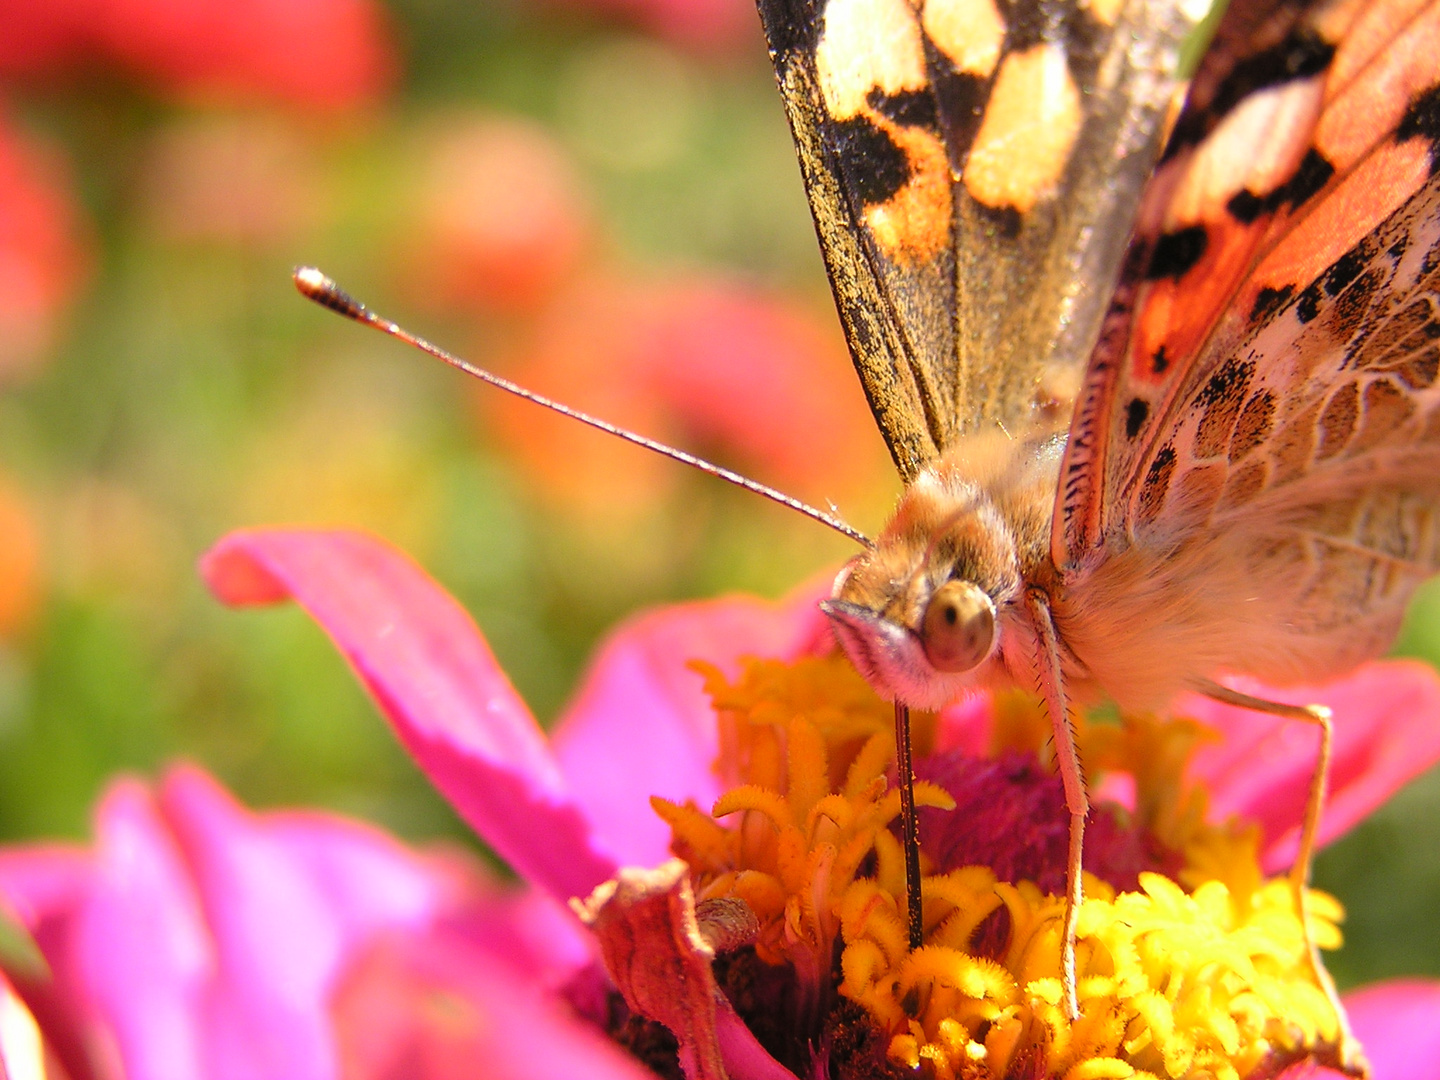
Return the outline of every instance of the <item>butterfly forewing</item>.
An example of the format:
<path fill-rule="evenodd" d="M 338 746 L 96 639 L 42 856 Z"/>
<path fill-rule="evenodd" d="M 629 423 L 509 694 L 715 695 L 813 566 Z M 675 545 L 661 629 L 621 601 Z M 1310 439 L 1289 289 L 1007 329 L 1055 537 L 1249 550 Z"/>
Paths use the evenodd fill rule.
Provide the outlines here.
<path fill-rule="evenodd" d="M 1074 570 L 1134 541 L 1133 531 L 1156 519 L 1178 529 L 1205 520 L 1202 486 L 1223 480 L 1239 489 L 1255 483 L 1255 464 L 1231 480 L 1212 469 L 1187 481 L 1184 516 L 1173 517 L 1159 488 L 1183 474 L 1191 450 L 1205 463 L 1238 425 L 1237 445 L 1276 429 L 1263 398 L 1245 392 L 1251 368 L 1296 364 L 1297 351 L 1280 349 L 1244 361 L 1237 354 L 1298 295 L 1332 296 L 1364 253 L 1355 246 L 1421 192 L 1431 174 L 1436 83 L 1440 81 L 1440 4 L 1389 0 L 1346 0 L 1309 6 L 1244 4 L 1229 12 L 1146 199 L 1119 286 L 1078 405 L 1059 491 L 1053 549 L 1056 563 Z M 1189 418 L 1196 426 L 1193 446 L 1176 437 Z M 1247 28 L 1244 36 L 1227 31 L 1233 21 Z"/>
<path fill-rule="evenodd" d="M 988 421 L 1019 431 L 1050 410 L 1062 420 L 1107 305 L 1142 186 L 1153 165 L 1180 80 L 1181 47 L 1205 11 L 1166 0 L 1019 0 L 925 0 L 761 0 L 760 7 L 834 291 L 861 379 L 899 469 L 907 481 L 962 434 Z"/>

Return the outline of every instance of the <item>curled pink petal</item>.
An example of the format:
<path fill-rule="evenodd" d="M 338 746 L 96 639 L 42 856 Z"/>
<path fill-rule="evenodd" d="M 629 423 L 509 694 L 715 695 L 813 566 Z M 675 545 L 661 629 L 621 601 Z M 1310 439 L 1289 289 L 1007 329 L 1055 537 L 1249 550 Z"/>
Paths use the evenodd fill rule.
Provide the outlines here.
<path fill-rule="evenodd" d="M 463 609 L 405 556 L 373 537 L 352 531 L 260 530 L 231 533 L 203 558 L 201 572 L 218 598 L 237 607 L 291 597 L 311 614 L 346 656 L 422 769 L 469 823 L 523 877 L 561 899 L 584 894 L 613 873 L 616 861 L 595 842 L 592 823 L 568 787 L 538 725 L 499 667 L 477 627 Z"/>
<path fill-rule="evenodd" d="M 718 750 L 714 712 L 702 687 L 702 676 L 687 666 L 694 659 L 716 664 L 731 678 L 737 675 L 741 656 L 792 657 L 829 646 L 829 631 L 816 604 L 828 591 L 828 582 L 815 581 L 778 603 L 738 597 L 680 605 L 644 614 L 623 625 L 601 647 L 578 696 L 554 729 L 552 745 L 573 796 L 589 815 L 606 847 L 626 865 L 651 865 L 667 859 L 671 832 L 650 806 L 652 794 L 678 802 L 690 799 L 707 808 L 721 792 L 713 767 Z"/>
<path fill-rule="evenodd" d="M 1400 788 L 1440 759 L 1440 675 L 1419 661 L 1387 660 L 1365 665 L 1349 677 L 1326 686 L 1271 689 L 1252 680 L 1232 679 L 1226 683 L 1247 693 L 1277 701 L 1327 704 L 1334 714 L 1335 740 L 1330 789 L 1320 833 L 1321 844 L 1337 838 L 1382 804 Z M 1236 815 L 1259 822 L 1263 830 L 1262 863 L 1268 872 L 1280 870 L 1294 860 L 1307 792 L 1318 746 L 1318 732 L 1306 723 L 1269 717 L 1190 694 L 1176 705 L 1179 714 L 1192 716 L 1219 731 L 1224 738 L 1198 746 L 1189 775 L 1209 788 L 1211 817 L 1217 821 Z"/>
<path fill-rule="evenodd" d="M 582 918 L 595 932 L 607 970 L 631 1010 L 665 1025 L 677 1039 L 680 1064 L 688 1080 L 795 1080 L 794 1076 L 765 1051 L 719 989 L 711 967 L 717 951 L 697 915 L 686 864 L 675 858 L 651 870 L 628 868 L 600 887 L 578 907 Z"/>

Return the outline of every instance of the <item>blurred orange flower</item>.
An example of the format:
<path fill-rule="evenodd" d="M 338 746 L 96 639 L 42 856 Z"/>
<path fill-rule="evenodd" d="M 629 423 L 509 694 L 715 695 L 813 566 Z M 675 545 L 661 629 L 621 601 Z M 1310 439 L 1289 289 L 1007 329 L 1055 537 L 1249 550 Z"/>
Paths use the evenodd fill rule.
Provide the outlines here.
<path fill-rule="evenodd" d="M 603 226 L 595 220 L 588 192 L 566 149 L 544 127 L 518 118 L 487 116 L 445 127 L 429 153 L 400 259 L 401 287 L 417 303 L 432 310 L 500 316 L 482 360 L 535 391 L 645 435 L 706 455 L 806 499 L 867 494 L 887 474 L 881 444 L 857 387 L 843 340 L 830 314 L 712 271 L 643 275 L 606 256 Z M 594 522 L 624 523 L 680 482 L 684 469 L 604 434 L 479 386 L 475 403 L 483 422 L 515 451 L 539 494 Z"/>
<path fill-rule="evenodd" d="M 499 314 L 531 312 L 546 301 L 575 271 L 587 250 L 593 229 L 587 193 L 568 155 L 542 127 L 520 119 L 487 116 L 448 124 L 424 156 L 416 222 L 409 237 L 407 289 L 416 300 L 430 307 L 461 309 L 476 307 Z"/>
<path fill-rule="evenodd" d="M 9 637 L 24 627 L 35 610 L 39 596 L 39 565 L 40 547 L 37 526 L 29 505 L 13 482 L 0 474 L 0 637 Z"/>
<path fill-rule="evenodd" d="M 715 274 L 691 274 L 663 282 L 592 279 L 557 298 L 504 369 L 527 386 L 626 427 L 705 455 L 804 498 L 819 499 L 866 489 L 883 473 L 883 450 L 856 386 L 843 341 L 827 319 L 795 302 Z M 477 403 L 493 420 L 547 496 L 590 514 L 620 514 L 661 494 L 685 475 L 680 466 L 485 387 L 477 388 Z"/>

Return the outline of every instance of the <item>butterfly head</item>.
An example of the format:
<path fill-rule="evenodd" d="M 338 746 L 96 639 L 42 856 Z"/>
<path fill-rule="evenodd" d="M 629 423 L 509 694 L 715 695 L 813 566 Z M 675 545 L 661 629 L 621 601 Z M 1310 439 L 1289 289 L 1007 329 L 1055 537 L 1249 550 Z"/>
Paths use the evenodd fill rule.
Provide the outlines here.
<path fill-rule="evenodd" d="M 1000 651 L 1006 615 L 1021 591 L 1022 582 L 1011 529 L 986 492 L 972 482 L 949 482 L 940 474 L 926 473 L 907 491 L 892 522 L 872 548 L 853 559 L 838 575 L 830 598 L 822 606 L 850 660 L 882 696 L 922 709 L 940 709 L 981 679 Z"/>

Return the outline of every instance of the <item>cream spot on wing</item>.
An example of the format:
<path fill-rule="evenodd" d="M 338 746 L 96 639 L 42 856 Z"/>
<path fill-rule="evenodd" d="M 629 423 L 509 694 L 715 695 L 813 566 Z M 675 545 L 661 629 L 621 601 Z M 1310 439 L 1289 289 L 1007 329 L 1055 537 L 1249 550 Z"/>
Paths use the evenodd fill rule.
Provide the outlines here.
<path fill-rule="evenodd" d="M 1081 123 L 1080 93 L 1071 78 L 1063 51 L 1052 45 L 1040 45 L 1021 53 L 1008 55 L 1001 66 L 962 177 L 968 191 L 978 202 L 994 208 L 1012 207 L 1024 214 L 1053 189 L 1062 176 Z"/>
<path fill-rule="evenodd" d="M 816 67 L 826 108 L 834 119 L 841 120 L 860 114 L 868 95 L 874 88 L 889 96 L 928 85 L 920 27 L 914 10 L 906 0 L 831 0 L 825 8 L 823 27 L 816 54 Z"/>
<path fill-rule="evenodd" d="M 1167 232 L 1220 217 L 1226 203 L 1244 189 L 1259 197 L 1268 194 L 1289 180 L 1305 155 L 1322 104 L 1323 84 L 1319 78 L 1292 81 L 1248 96 L 1235 107 L 1197 149 L 1167 210 L 1164 226 Z"/>
<path fill-rule="evenodd" d="M 1180 0 L 1179 9 L 1184 17 L 1192 23 L 1199 24 L 1209 15 L 1215 5 L 1214 0 Z"/>
<path fill-rule="evenodd" d="M 1004 21 L 992 0 L 925 0 L 922 15 L 922 25 L 932 44 L 950 60 L 960 72 L 987 78 L 993 71 L 1000 57 L 1006 29 Z"/>
<path fill-rule="evenodd" d="M 1081 7 L 1089 10 L 1092 15 L 1102 24 L 1109 27 L 1114 25 L 1124 0 L 1082 0 Z"/>

